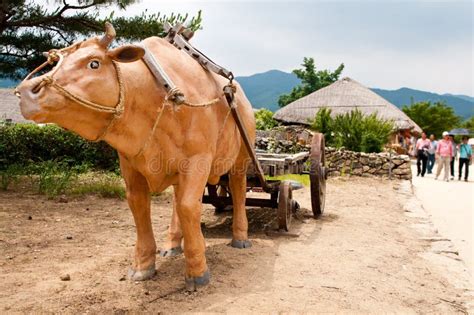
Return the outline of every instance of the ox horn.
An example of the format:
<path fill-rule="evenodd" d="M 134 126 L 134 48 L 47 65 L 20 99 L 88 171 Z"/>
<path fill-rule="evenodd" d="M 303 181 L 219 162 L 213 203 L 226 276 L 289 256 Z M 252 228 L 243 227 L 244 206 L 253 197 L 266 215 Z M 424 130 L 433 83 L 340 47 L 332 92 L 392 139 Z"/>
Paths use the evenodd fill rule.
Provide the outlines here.
<path fill-rule="evenodd" d="M 100 39 L 100 45 L 106 48 L 108 47 L 115 38 L 116 37 L 116 33 L 114 28 L 112 24 L 108 22 L 105 22 L 105 32 L 104 36 Z"/>

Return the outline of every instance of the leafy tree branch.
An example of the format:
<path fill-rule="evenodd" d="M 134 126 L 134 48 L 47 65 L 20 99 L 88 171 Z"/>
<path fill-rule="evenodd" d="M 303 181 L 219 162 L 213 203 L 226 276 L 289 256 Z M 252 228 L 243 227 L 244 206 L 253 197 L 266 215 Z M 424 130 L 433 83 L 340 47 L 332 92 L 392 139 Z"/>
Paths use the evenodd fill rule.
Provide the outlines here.
<path fill-rule="evenodd" d="M 312 93 L 337 81 L 344 68 L 343 62 L 336 70 L 332 72 L 329 70 L 317 70 L 315 64 L 314 59 L 305 57 L 302 65 L 303 69 L 296 69 L 292 72 L 301 80 L 301 84 L 295 87 L 289 94 L 281 95 L 278 102 L 279 106 L 283 107 L 292 102 L 300 98 Z"/>
<path fill-rule="evenodd" d="M 193 31 L 200 30 L 202 21 L 200 10 L 195 17 L 184 14 L 161 15 L 160 13 L 150 14 L 146 11 L 139 15 L 130 17 L 116 17 L 114 12 L 105 17 L 100 15 L 101 10 L 115 5 L 120 11 L 139 1 L 136 0 L 76 0 L 73 5 L 69 0 L 53 1 L 55 8 L 51 9 L 43 7 L 42 1 L 36 0 L 1 0 L 0 5 L 0 78 L 19 79 L 38 65 L 43 61 L 42 52 L 54 48 L 61 48 L 70 45 L 74 42 L 103 32 L 105 21 L 110 21 L 114 26 L 117 32 L 117 36 L 121 42 L 138 41 L 151 36 L 165 36 L 163 25 L 166 20 L 172 24 L 179 22 L 186 22 Z"/>

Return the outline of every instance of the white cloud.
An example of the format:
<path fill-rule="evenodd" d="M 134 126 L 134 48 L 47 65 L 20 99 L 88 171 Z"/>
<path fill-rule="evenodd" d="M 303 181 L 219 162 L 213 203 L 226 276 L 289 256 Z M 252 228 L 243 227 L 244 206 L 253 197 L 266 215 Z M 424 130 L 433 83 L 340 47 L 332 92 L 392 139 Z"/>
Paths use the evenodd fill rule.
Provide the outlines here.
<path fill-rule="evenodd" d="M 394 89 L 406 86 L 441 93 L 447 92 L 473 95 L 473 3 L 469 1 L 436 2 L 432 1 L 338 1 L 334 2 L 314 1 L 163 1 L 144 0 L 124 11 L 117 11 L 116 14 L 135 15 L 143 11 L 167 13 L 176 12 L 195 14 L 199 9 L 203 10 L 203 30 L 197 33 L 193 41 L 194 45 L 237 75 L 247 75 L 274 69 L 289 71 L 299 66 L 304 56 L 315 57 L 318 67 L 334 69 L 343 61 L 346 65 L 345 75 L 350 76 L 368 86 Z"/>

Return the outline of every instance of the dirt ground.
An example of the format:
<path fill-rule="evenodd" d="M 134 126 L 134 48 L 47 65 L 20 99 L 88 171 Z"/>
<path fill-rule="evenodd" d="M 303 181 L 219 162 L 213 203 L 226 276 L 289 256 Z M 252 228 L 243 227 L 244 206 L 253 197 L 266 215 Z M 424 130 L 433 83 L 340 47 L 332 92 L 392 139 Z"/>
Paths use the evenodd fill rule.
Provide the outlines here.
<path fill-rule="evenodd" d="M 184 257 L 157 258 L 158 275 L 148 282 L 132 282 L 124 278 L 133 253 L 135 230 L 132 218 L 125 201 L 91 196 L 65 200 L 51 200 L 30 193 L 0 192 L 0 312 L 122 313 L 151 312 L 155 313 L 198 312 L 262 313 L 288 312 L 325 313 L 339 312 L 354 313 L 466 313 L 466 302 L 472 298 L 465 289 L 453 282 L 453 276 L 444 267 L 428 257 L 435 254 L 457 263 L 446 252 L 433 252 L 434 238 L 428 237 L 415 227 L 426 220 L 409 214 L 405 204 L 412 198 L 410 183 L 367 178 L 359 179 L 336 178 L 329 181 L 325 215 L 319 220 L 312 219 L 309 210 L 310 201 L 308 189 L 296 191 L 294 195 L 303 208 L 293 221 L 292 231 L 296 236 L 279 236 L 271 233 L 274 223 L 274 209 L 249 209 L 250 235 L 253 245 L 252 249 L 238 250 L 228 246 L 231 235 L 231 213 L 215 215 L 212 207 L 205 206 L 202 224 L 207 244 L 207 258 L 211 273 L 211 285 L 190 295 L 184 291 Z M 153 223 L 158 244 L 164 239 L 171 212 L 171 196 L 166 194 L 153 199 Z M 70 274 L 70 281 L 62 281 L 59 277 Z"/>

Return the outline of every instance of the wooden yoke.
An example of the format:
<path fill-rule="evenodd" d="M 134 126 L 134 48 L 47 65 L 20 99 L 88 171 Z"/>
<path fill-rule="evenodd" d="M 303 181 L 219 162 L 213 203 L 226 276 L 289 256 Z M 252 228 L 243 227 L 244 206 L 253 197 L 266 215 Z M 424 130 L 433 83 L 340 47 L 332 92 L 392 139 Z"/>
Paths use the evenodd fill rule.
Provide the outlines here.
<path fill-rule="evenodd" d="M 163 86 L 168 93 L 168 98 L 172 100 L 175 104 L 179 105 L 185 102 L 185 98 L 183 93 L 178 89 L 169 77 L 156 59 L 149 50 L 144 44 L 139 44 L 144 49 L 145 53 L 143 57 L 143 60 L 150 71 L 159 84 Z"/>
<path fill-rule="evenodd" d="M 222 76 L 230 80 L 231 84 L 234 77 L 232 72 L 219 65 L 214 62 L 208 57 L 191 45 L 188 41 L 190 37 L 188 39 L 189 30 L 182 26 L 182 24 L 178 24 L 173 27 L 167 22 L 165 22 L 164 27 L 165 31 L 169 33 L 168 34 L 165 39 L 166 39 L 177 48 L 184 51 L 194 59 L 206 69 Z"/>

